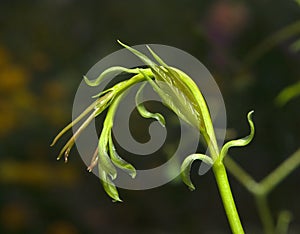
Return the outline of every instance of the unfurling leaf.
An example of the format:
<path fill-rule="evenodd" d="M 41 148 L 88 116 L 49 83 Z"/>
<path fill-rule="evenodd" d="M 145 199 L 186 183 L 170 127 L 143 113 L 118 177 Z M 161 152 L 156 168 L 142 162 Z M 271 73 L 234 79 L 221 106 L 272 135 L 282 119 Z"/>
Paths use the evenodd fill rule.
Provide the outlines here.
<path fill-rule="evenodd" d="M 180 70 L 169 66 L 157 55 L 148 47 L 149 50 L 152 55 L 159 64 L 159 65 L 154 62 L 145 55 L 138 51 L 118 41 L 122 45 L 138 57 L 151 69 L 152 73 L 151 75 L 147 74 L 141 69 L 139 70 L 161 98 L 163 103 L 177 114 L 182 119 L 186 122 L 199 130 L 203 136 L 207 144 L 211 151 L 214 151 L 213 155 L 218 155 L 219 153 L 213 126 L 209 111 L 205 100 L 197 85 L 194 82 L 189 76 Z"/>
<path fill-rule="evenodd" d="M 121 169 L 125 171 L 133 178 L 135 178 L 136 174 L 136 170 L 132 165 L 121 158 L 118 154 L 114 146 L 111 134 L 110 132 L 109 143 L 109 153 L 112 161 L 114 165 Z"/>
<path fill-rule="evenodd" d="M 163 103 L 176 113 L 182 119 L 193 126 L 200 128 L 202 120 L 201 119 L 201 111 L 193 93 L 191 91 L 190 87 L 186 84 L 187 79 L 192 79 L 185 77 L 183 81 L 177 71 L 166 64 L 148 47 L 151 53 L 160 65 L 160 66 L 155 63 L 145 55 L 138 51 L 118 41 L 122 45 L 142 60 L 144 63 L 150 67 L 154 76 L 155 82 L 149 79 L 149 75 L 146 75 L 141 69 L 140 71 L 147 79 L 154 89 L 162 99 Z M 201 96 L 201 94 L 197 87 L 197 91 Z"/>
<path fill-rule="evenodd" d="M 148 111 L 145 107 L 142 102 L 142 91 L 145 86 L 146 83 L 144 83 L 140 88 L 137 93 L 135 98 L 136 104 L 137 109 L 141 116 L 145 118 L 151 118 L 156 119 L 164 128 L 165 124 L 165 120 L 163 116 L 161 114 L 157 113 L 152 113 Z"/>
<path fill-rule="evenodd" d="M 113 164 L 107 152 L 101 150 L 97 150 L 100 151 L 98 157 L 98 165 L 101 165 L 102 170 L 104 170 L 109 176 L 110 174 L 111 179 L 113 179 L 113 180 L 117 177 L 117 173 L 116 169 Z"/>
<path fill-rule="evenodd" d="M 212 165 L 213 165 L 213 161 L 209 156 L 202 154 L 191 154 L 193 155 L 189 155 L 183 162 L 181 166 L 181 177 L 184 183 L 188 186 L 190 190 L 195 190 L 195 187 L 192 182 L 190 177 L 190 173 L 192 164 L 195 160 L 200 160 L 207 164 Z"/>
<path fill-rule="evenodd" d="M 113 126 L 113 122 L 115 110 L 121 98 L 121 96 L 120 96 L 114 100 L 108 110 L 105 120 L 104 120 L 102 132 L 101 132 L 98 145 L 98 163 L 105 172 L 110 175 L 112 179 L 115 179 L 117 175 L 117 172 L 108 154 L 110 133 Z"/>
<path fill-rule="evenodd" d="M 252 120 L 252 115 L 254 112 L 255 111 L 250 111 L 247 116 L 248 121 L 250 128 L 250 134 L 247 136 L 243 138 L 235 140 L 232 140 L 228 142 L 222 147 L 219 158 L 220 160 L 221 162 L 227 154 L 229 148 L 234 147 L 246 146 L 247 145 L 251 142 L 254 136 L 255 130 L 254 124 Z"/>
<path fill-rule="evenodd" d="M 102 72 L 95 80 L 90 80 L 85 76 L 83 76 L 86 83 L 87 84 L 90 86 L 98 86 L 104 78 L 106 78 L 109 74 L 113 74 L 118 75 L 118 74 L 123 72 L 132 73 L 137 73 L 137 70 L 135 69 L 129 69 L 124 67 L 116 66 L 115 67 L 111 67 Z"/>
<path fill-rule="evenodd" d="M 201 92 L 198 87 L 190 77 L 182 71 L 178 69 L 168 66 L 148 45 L 147 47 L 148 49 L 157 62 L 161 65 L 161 69 L 157 72 L 161 75 L 156 76 L 156 80 L 162 81 L 166 83 L 172 87 L 176 87 L 175 91 L 185 97 L 183 101 L 183 105 L 179 106 L 180 109 L 185 110 L 183 113 L 188 116 L 187 119 L 191 119 L 196 118 L 196 124 L 193 119 L 189 121 L 193 124 L 202 132 L 206 131 L 212 138 L 214 136 L 210 115 L 206 103 L 205 99 L 203 97 Z M 186 102 L 189 105 L 185 105 Z M 176 95 L 176 92 L 173 93 Z M 192 109 L 192 112 L 189 111 Z"/>
<path fill-rule="evenodd" d="M 113 201 L 117 201 L 122 202 L 122 201 L 119 196 L 117 189 L 113 182 L 111 181 L 106 172 L 101 166 L 101 164 L 98 164 L 99 177 L 100 177 L 103 187 L 105 191 L 113 200 Z"/>

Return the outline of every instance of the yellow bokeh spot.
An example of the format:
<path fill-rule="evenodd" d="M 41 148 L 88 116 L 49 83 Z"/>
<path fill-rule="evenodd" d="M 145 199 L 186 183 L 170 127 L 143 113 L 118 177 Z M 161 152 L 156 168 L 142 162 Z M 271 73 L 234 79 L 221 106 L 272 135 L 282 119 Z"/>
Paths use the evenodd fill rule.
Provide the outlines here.
<path fill-rule="evenodd" d="M 20 66 L 16 65 L 10 65 L 0 69 L 0 91 L 5 93 L 10 92 L 16 91 L 16 89 L 18 89 L 22 88 L 28 83 L 29 79 L 29 75 L 27 70 Z"/>

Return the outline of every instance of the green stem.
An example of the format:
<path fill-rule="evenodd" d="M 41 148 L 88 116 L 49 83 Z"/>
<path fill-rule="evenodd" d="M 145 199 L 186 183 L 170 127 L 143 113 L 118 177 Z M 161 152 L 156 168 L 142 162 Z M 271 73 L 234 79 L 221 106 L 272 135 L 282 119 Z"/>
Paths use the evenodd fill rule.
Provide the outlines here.
<path fill-rule="evenodd" d="M 221 160 L 219 155 L 220 153 L 217 145 L 215 142 L 217 141 L 211 141 L 211 138 L 208 137 L 210 136 L 204 135 L 206 142 L 211 142 L 208 146 L 211 156 L 215 162 L 213 165 L 213 171 L 222 200 L 225 211 L 231 230 L 233 234 L 243 234 L 244 232 L 234 200 L 229 182 L 226 170 L 222 160 Z"/>
<path fill-rule="evenodd" d="M 255 194 L 255 199 L 257 206 L 258 212 L 263 225 L 264 231 L 265 234 L 274 234 L 275 232 L 275 226 L 267 200 L 267 195 L 265 194 L 260 194 L 262 195 Z"/>
<path fill-rule="evenodd" d="M 223 163 L 219 161 L 219 162 L 214 163 L 213 168 L 214 173 L 217 183 L 219 190 L 223 203 L 228 220 L 233 234 L 243 234 L 244 232 L 243 228 L 241 224 L 237 209 L 236 208 L 234 200 L 232 194 L 225 167 Z"/>
<path fill-rule="evenodd" d="M 266 190 L 264 190 L 260 183 L 256 182 L 251 176 L 228 155 L 225 158 L 225 163 L 226 167 L 233 176 L 253 195 L 256 202 L 256 206 L 258 211 L 261 222 L 263 226 L 264 231 L 266 234 L 270 234 L 274 233 L 275 228 L 270 209 L 267 202 L 267 197 Z"/>
<path fill-rule="evenodd" d="M 244 186 L 245 186 L 248 191 L 253 194 L 254 194 L 257 192 L 258 188 L 258 183 L 240 166 L 228 155 L 224 158 L 224 162 L 227 169 L 235 178 L 237 180 Z"/>
<path fill-rule="evenodd" d="M 261 186 L 262 186 L 266 193 L 268 193 L 273 189 L 283 180 L 294 170 L 300 165 L 300 149 L 299 149 L 287 159 L 271 173 L 264 179 L 260 182 Z"/>
<path fill-rule="evenodd" d="M 271 173 L 264 179 L 259 183 L 254 180 L 251 176 L 228 155 L 225 160 L 226 167 L 229 171 L 241 184 L 245 186 L 250 193 L 254 196 L 259 214 L 264 230 L 266 234 L 271 234 L 275 232 L 275 225 L 271 213 L 270 209 L 267 202 L 267 195 L 282 181 L 294 170 L 300 165 L 300 149 L 299 149 L 287 159 Z M 283 229 L 287 229 L 289 218 L 284 225 L 278 224 L 280 228 L 283 225 Z"/>

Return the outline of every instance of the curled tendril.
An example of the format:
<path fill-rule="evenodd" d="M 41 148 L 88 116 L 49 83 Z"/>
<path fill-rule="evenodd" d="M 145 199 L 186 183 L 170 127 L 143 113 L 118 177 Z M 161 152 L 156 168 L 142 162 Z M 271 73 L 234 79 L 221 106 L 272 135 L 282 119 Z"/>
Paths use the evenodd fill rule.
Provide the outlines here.
<path fill-rule="evenodd" d="M 202 154 L 193 154 L 187 157 L 186 157 L 182 164 L 181 169 L 181 177 L 184 183 L 188 186 L 190 190 L 195 190 L 195 187 L 192 182 L 190 177 L 190 173 L 192 164 L 195 160 L 200 160 L 205 163 L 211 166 L 215 163 L 214 162 L 212 158 L 206 155 Z M 255 131 L 254 124 L 252 120 L 252 115 L 255 111 L 250 111 L 247 116 L 248 121 L 250 128 L 250 134 L 247 136 L 243 138 L 235 140 L 232 140 L 226 143 L 222 148 L 219 157 L 216 159 L 222 162 L 224 158 L 227 154 L 228 150 L 232 147 L 245 146 L 251 142 L 254 136 Z"/>
<path fill-rule="evenodd" d="M 243 138 L 235 140 L 232 140 L 226 143 L 222 148 L 220 153 L 219 160 L 222 161 L 227 154 L 229 148 L 234 147 L 239 147 L 248 145 L 252 140 L 254 136 L 255 130 L 254 124 L 252 118 L 252 114 L 253 116 L 254 111 L 250 111 L 247 116 L 248 121 L 250 128 L 250 134 L 247 136 Z"/>

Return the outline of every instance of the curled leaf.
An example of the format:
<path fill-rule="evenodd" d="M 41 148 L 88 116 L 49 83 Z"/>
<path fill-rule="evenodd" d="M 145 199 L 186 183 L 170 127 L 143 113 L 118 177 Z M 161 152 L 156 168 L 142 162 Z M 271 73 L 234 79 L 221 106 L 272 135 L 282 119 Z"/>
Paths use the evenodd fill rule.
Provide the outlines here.
<path fill-rule="evenodd" d="M 151 118 L 156 119 L 164 128 L 165 124 L 165 120 L 163 116 L 161 114 L 157 113 L 152 113 L 148 111 L 145 107 L 142 102 L 142 91 L 146 84 L 145 82 L 140 88 L 137 93 L 135 98 L 136 104 L 137 109 L 141 116 L 145 118 Z"/>
<path fill-rule="evenodd" d="M 99 176 L 101 180 L 103 187 L 105 191 L 113 200 L 114 201 L 122 202 L 122 201 L 119 196 L 117 189 L 114 183 L 111 181 L 106 172 L 101 166 L 101 165 L 98 164 Z"/>
<path fill-rule="evenodd" d="M 190 190 L 195 190 L 195 187 L 192 182 L 190 177 L 190 173 L 192 164 L 195 160 L 200 160 L 207 164 L 212 165 L 213 165 L 213 160 L 209 156 L 202 154 L 191 154 L 193 155 L 189 155 L 183 162 L 181 166 L 181 177 L 184 183 L 188 186 Z"/>
<path fill-rule="evenodd" d="M 107 115 L 104 122 L 102 131 L 99 139 L 98 150 L 98 165 L 101 165 L 101 167 L 106 173 L 110 175 L 112 179 L 115 179 L 117 175 L 117 173 L 116 169 L 112 163 L 110 158 L 108 154 L 108 140 L 110 136 L 110 132 L 112 127 L 112 122 L 113 120 L 111 119 L 109 114 L 107 114 Z"/>
<path fill-rule="evenodd" d="M 117 177 L 117 173 L 116 169 L 112 163 L 110 158 L 108 154 L 105 150 L 97 150 L 99 151 L 98 156 L 98 165 L 101 165 L 102 170 L 104 170 L 109 176 L 110 174 L 111 179 L 113 179 L 113 180 Z"/>
<path fill-rule="evenodd" d="M 108 154 L 109 146 L 109 140 L 111 136 L 111 130 L 113 126 L 113 122 L 115 113 L 118 106 L 124 94 L 121 94 L 112 101 L 109 108 L 105 119 L 103 124 L 103 128 L 99 139 L 98 150 L 98 164 L 106 173 L 110 175 L 112 179 L 116 179 L 117 173 L 115 166 L 113 164 L 111 159 Z"/>
<path fill-rule="evenodd" d="M 135 178 L 136 174 L 136 170 L 131 164 L 127 162 L 119 156 L 115 148 L 113 142 L 112 137 L 110 134 L 109 143 L 109 153 L 112 161 L 114 165 L 128 173 L 132 178 Z"/>
<path fill-rule="evenodd" d="M 95 80 L 90 80 L 85 76 L 83 76 L 86 83 L 87 84 L 90 86 L 98 86 L 104 78 L 108 76 L 109 74 L 113 74 L 117 75 L 122 72 L 133 73 L 137 73 L 137 69 L 129 69 L 124 67 L 116 66 L 115 67 L 111 67 L 102 72 Z"/>
<path fill-rule="evenodd" d="M 251 142 L 254 136 L 255 130 L 254 124 L 252 120 L 252 115 L 254 112 L 255 111 L 250 111 L 247 116 L 248 121 L 250 128 L 250 134 L 247 136 L 243 138 L 235 140 L 232 140 L 226 143 L 222 148 L 220 153 L 219 160 L 222 161 L 227 154 L 230 147 L 236 147 L 245 146 Z"/>

